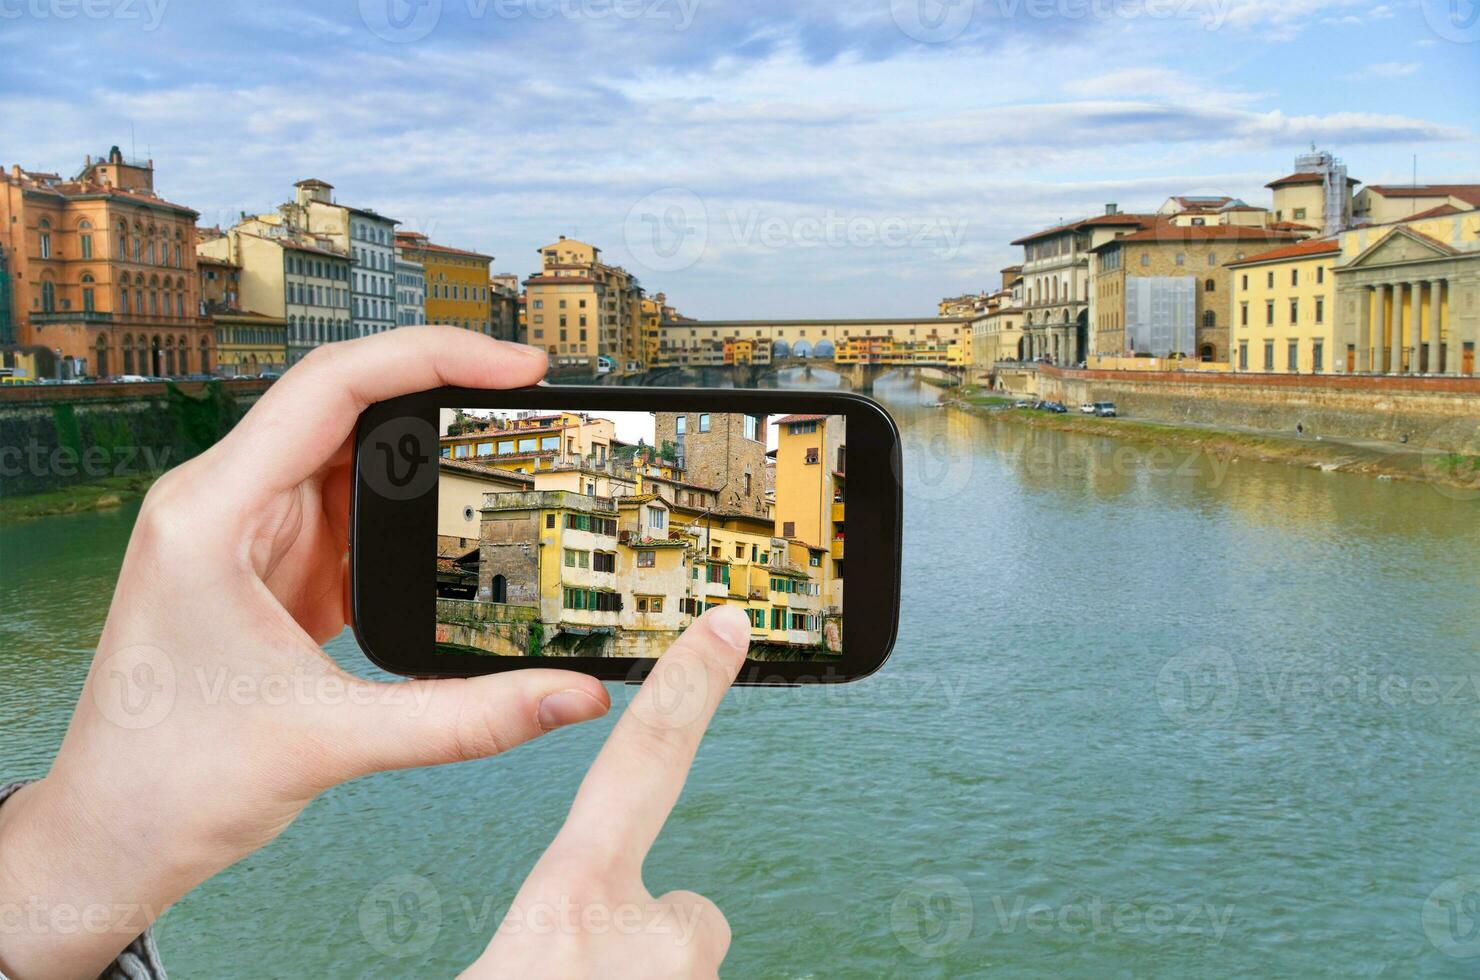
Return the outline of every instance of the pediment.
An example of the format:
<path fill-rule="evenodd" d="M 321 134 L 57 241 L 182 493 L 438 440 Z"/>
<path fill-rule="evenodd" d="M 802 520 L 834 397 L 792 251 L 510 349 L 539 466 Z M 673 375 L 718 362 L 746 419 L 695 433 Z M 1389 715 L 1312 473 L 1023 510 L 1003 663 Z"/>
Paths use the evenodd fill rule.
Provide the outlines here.
<path fill-rule="evenodd" d="M 1343 267 L 1348 269 L 1375 266 L 1381 266 L 1435 259 L 1447 258 L 1455 254 L 1454 250 L 1431 238 L 1414 232 L 1405 227 L 1399 226 L 1365 250 Z"/>

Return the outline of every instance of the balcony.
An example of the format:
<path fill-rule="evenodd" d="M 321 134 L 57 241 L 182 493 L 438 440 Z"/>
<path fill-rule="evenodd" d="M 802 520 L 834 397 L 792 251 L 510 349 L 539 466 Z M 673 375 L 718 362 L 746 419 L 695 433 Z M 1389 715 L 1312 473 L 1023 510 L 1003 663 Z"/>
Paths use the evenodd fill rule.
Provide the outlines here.
<path fill-rule="evenodd" d="M 832 541 L 830 549 L 830 553 L 832 558 L 840 560 L 844 559 L 844 540 L 841 536 Z"/>
<path fill-rule="evenodd" d="M 844 522 L 845 504 L 842 502 L 835 502 L 832 504 L 831 519 L 833 522 L 840 523 Z"/>

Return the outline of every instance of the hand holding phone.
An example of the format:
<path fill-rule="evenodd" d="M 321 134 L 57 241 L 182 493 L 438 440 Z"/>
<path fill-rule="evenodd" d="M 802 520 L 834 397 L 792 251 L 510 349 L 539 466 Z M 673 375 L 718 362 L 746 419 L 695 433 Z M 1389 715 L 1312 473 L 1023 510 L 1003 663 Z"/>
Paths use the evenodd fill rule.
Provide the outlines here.
<path fill-rule="evenodd" d="M 737 680 L 744 685 L 850 681 L 876 670 L 888 655 L 897 623 L 901 510 L 898 433 L 886 412 L 870 399 L 839 391 L 571 387 L 497 391 L 443 388 L 371 405 L 358 426 L 352 552 L 354 620 L 362 649 L 384 669 L 411 676 L 466 676 L 555 663 L 605 679 L 637 682 L 681 631 L 709 608 L 737 607 L 749 622 L 750 659 Z"/>

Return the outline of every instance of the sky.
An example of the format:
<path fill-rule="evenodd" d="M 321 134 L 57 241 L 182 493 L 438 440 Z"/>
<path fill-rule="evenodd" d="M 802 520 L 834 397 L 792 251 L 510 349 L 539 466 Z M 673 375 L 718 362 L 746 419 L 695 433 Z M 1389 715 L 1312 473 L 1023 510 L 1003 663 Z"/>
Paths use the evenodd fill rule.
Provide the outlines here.
<path fill-rule="evenodd" d="M 1312 143 L 1337 155 L 1365 183 L 1424 181 L 1480 182 L 1480 0 L 500 0 L 0 0 L 0 164 L 72 174 L 111 145 L 155 160 L 158 191 L 223 226 L 289 199 L 294 181 L 313 176 L 335 184 L 338 201 L 381 211 L 443 243 L 494 254 L 494 272 L 533 273 L 539 247 L 563 235 L 590 241 L 689 317 L 733 318 L 930 315 L 940 297 L 996 287 L 1001 267 L 1021 260 L 1012 238 L 1116 203 L 1124 210 L 1153 210 L 1171 193 L 1225 193 L 1267 206 L 1265 183 L 1285 174 Z"/>

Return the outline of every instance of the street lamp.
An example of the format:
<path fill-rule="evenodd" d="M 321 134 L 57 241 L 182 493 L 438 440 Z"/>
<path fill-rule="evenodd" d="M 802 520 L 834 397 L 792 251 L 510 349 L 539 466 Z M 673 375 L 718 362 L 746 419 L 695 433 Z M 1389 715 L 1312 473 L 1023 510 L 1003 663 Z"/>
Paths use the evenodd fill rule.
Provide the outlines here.
<path fill-rule="evenodd" d="M 55 372 L 57 381 L 62 381 L 62 349 L 59 347 L 53 349 L 55 357 Z"/>

